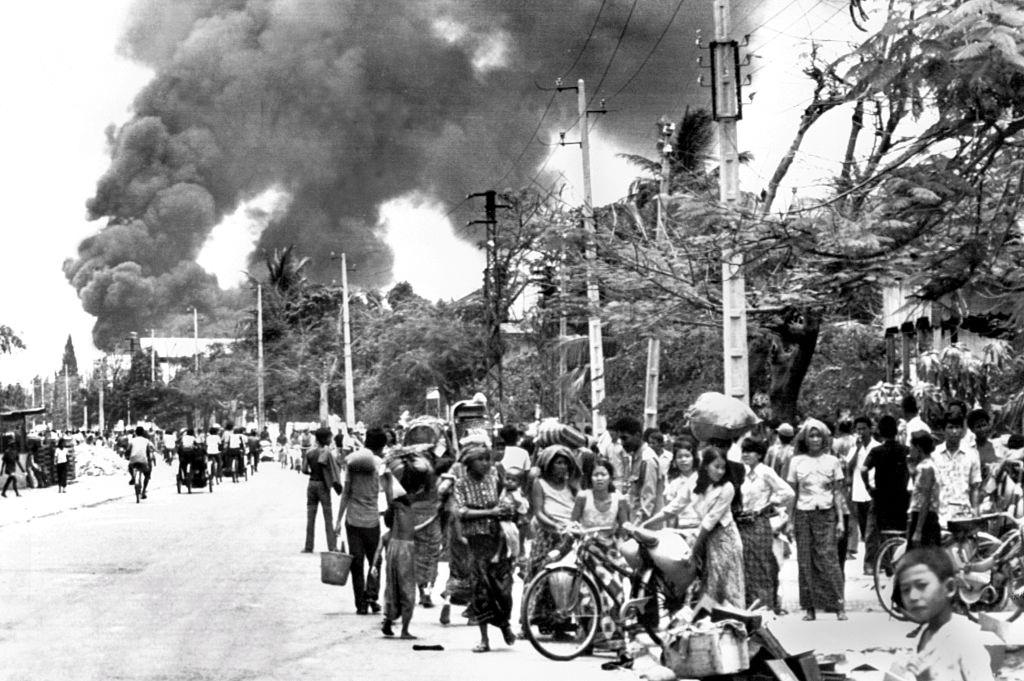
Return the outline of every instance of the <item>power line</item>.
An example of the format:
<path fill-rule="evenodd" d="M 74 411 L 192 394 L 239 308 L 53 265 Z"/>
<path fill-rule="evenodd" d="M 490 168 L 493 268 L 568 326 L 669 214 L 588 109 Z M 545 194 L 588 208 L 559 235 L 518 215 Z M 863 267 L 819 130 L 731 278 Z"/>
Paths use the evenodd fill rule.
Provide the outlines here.
<path fill-rule="evenodd" d="M 665 27 L 639 66 L 620 88 L 608 98 L 612 99 L 622 93 L 645 67 L 662 42 L 675 20 L 685 0 L 679 0 L 674 10 Z"/>
<path fill-rule="evenodd" d="M 593 23 L 583 44 L 576 56 L 573 62 L 568 68 L 564 70 L 561 77 L 564 78 L 574 69 L 579 62 L 595 32 L 601 16 L 607 2 L 607 0 L 602 0 L 601 4 L 598 10 Z"/>
<path fill-rule="evenodd" d="M 639 0 L 633 0 L 628 14 L 618 37 L 614 48 L 603 73 L 596 86 L 588 106 L 596 99 L 602 86 L 604 81 L 608 74 L 623 40 Z"/>

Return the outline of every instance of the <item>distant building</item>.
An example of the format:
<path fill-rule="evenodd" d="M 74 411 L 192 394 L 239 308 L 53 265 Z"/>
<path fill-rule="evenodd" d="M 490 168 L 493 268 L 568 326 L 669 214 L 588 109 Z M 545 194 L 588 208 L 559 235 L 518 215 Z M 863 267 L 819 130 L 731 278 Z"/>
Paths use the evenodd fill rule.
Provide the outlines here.
<path fill-rule="evenodd" d="M 965 347 L 978 356 L 984 353 L 985 346 L 994 339 L 1007 337 L 1013 331 L 1008 322 L 1008 316 L 997 311 L 977 312 L 987 307 L 979 300 L 973 300 L 971 294 L 963 292 L 936 302 L 924 301 L 916 297 L 916 288 L 906 282 L 884 287 L 882 294 L 882 323 L 885 333 L 887 357 L 886 366 L 886 381 L 895 383 L 897 370 L 903 383 L 911 385 L 917 382 L 917 360 L 923 352 L 940 351 L 956 343 Z"/>
<path fill-rule="evenodd" d="M 208 355 L 215 346 L 222 346 L 226 352 L 230 353 L 237 339 L 231 338 L 156 337 L 140 337 L 138 341 L 143 353 L 153 357 L 155 373 L 164 384 L 169 383 L 181 369 L 192 366 L 195 355 L 203 356 Z M 131 365 L 131 355 L 127 353 L 106 355 L 107 366 L 127 370 Z"/>

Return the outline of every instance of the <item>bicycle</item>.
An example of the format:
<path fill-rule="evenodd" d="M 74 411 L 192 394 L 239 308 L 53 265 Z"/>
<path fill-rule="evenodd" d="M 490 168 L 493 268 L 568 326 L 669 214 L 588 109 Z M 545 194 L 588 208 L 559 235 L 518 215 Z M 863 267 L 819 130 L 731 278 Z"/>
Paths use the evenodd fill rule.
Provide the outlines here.
<path fill-rule="evenodd" d="M 999 513 L 948 521 L 949 530 L 943 533 L 942 547 L 950 556 L 957 571 L 954 607 L 973 621 L 977 621 L 977 610 L 1001 610 L 1006 607 L 1014 591 L 1024 585 L 1024 527 L 1010 514 Z M 907 549 L 907 540 L 900 531 L 882 531 L 883 537 L 887 537 L 879 547 L 875 562 L 874 590 L 881 606 L 890 617 L 900 621 L 910 620 L 909 615 L 894 602 L 895 587 L 893 580 L 896 565 Z M 980 528 L 995 520 L 1011 521 L 1016 528 L 998 537 L 984 531 Z"/>
<path fill-rule="evenodd" d="M 601 621 L 606 615 L 612 618 L 625 638 L 644 630 L 657 645 L 672 612 L 684 603 L 667 595 L 665 580 L 658 570 L 644 558 L 640 568 L 635 569 L 626 562 L 616 562 L 600 544 L 600 536 L 611 528 L 590 528 L 585 530 L 573 530 L 561 548 L 551 552 L 553 561 L 539 571 L 525 588 L 522 606 L 523 627 L 526 637 L 538 652 L 552 660 L 567 661 L 592 651 Z M 630 595 L 615 613 L 605 613 L 602 594 L 616 602 L 620 596 L 611 585 L 598 578 L 599 568 L 630 583 Z M 650 533 L 637 527 L 628 531 L 643 546 L 650 546 Z M 575 555 L 570 559 L 567 554 L 576 538 Z M 646 548 L 638 552 L 646 556 Z"/>

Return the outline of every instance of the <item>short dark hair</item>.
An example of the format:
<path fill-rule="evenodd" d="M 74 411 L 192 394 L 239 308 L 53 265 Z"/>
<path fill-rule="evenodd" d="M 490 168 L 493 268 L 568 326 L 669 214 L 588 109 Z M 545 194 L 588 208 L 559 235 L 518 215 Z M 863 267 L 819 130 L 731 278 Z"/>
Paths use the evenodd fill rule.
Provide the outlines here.
<path fill-rule="evenodd" d="M 146 429 L 142 426 L 137 426 L 134 432 L 136 437 L 147 437 Z"/>
<path fill-rule="evenodd" d="M 931 434 L 925 431 L 919 431 L 911 434 L 910 444 L 929 456 L 934 451 L 935 447 L 935 441 Z"/>
<path fill-rule="evenodd" d="M 987 421 L 991 424 L 991 418 L 986 410 L 979 408 L 980 409 L 975 409 L 969 412 L 966 417 L 966 423 L 968 427 L 973 429 L 975 427 L 982 421 Z"/>
<path fill-rule="evenodd" d="M 507 446 L 514 446 L 518 440 L 519 432 L 515 425 L 509 424 L 502 427 L 499 432 L 499 435 L 503 443 Z"/>
<path fill-rule="evenodd" d="M 767 444 L 763 439 L 752 437 L 745 437 L 741 443 L 741 452 L 751 452 L 755 453 L 760 461 L 763 461 L 767 452 Z"/>
<path fill-rule="evenodd" d="M 919 410 L 917 401 L 914 395 L 905 395 L 901 401 L 901 408 L 904 413 L 909 414 L 917 414 Z"/>
<path fill-rule="evenodd" d="M 700 462 L 697 474 L 697 479 L 694 488 L 694 492 L 698 494 L 702 494 L 711 486 L 721 486 L 732 482 L 731 469 L 728 463 L 728 459 L 724 450 L 713 446 L 709 446 L 701 450 L 700 455 Z M 713 483 L 708 475 L 707 470 L 711 463 L 717 458 L 721 458 L 726 464 L 725 471 L 721 480 L 717 483 Z"/>
<path fill-rule="evenodd" d="M 948 410 L 944 415 L 942 424 L 943 428 L 951 426 L 958 427 L 964 427 L 964 418 L 962 415 L 956 414 Z"/>
<path fill-rule="evenodd" d="M 650 440 L 655 437 L 660 437 L 664 443 L 664 435 L 659 429 L 653 428 L 648 428 L 645 432 L 644 430 L 643 438 L 645 442 L 650 443 Z"/>
<path fill-rule="evenodd" d="M 862 423 L 867 424 L 868 428 L 872 428 L 873 424 L 872 419 L 866 415 L 862 415 L 855 418 L 853 422 L 854 427 Z"/>
<path fill-rule="evenodd" d="M 853 429 L 853 422 L 847 419 L 842 419 L 844 420 L 839 421 L 837 428 L 837 432 L 841 434 L 848 434 L 852 433 Z"/>
<path fill-rule="evenodd" d="M 947 552 L 939 547 L 930 546 L 914 548 L 908 551 L 898 562 L 895 569 L 895 577 L 898 585 L 902 575 L 907 569 L 919 565 L 923 565 L 929 568 L 938 578 L 941 582 L 954 577 L 956 572 L 951 558 Z"/>
<path fill-rule="evenodd" d="M 673 452 L 675 452 L 682 448 L 688 449 L 692 452 L 696 452 L 698 444 L 696 438 L 689 434 L 681 434 L 675 438 L 673 445 Z"/>
<path fill-rule="evenodd" d="M 384 448 L 388 443 L 388 435 L 381 427 L 371 427 L 366 433 L 364 443 L 367 448 L 371 450 L 379 450 Z"/>
<path fill-rule="evenodd" d="M 878 421 L 878 432 L 881 437 L 885 439 L 893 439 L 897 436 L 899 428 L 897 420 L 892 415 L 885 415 Z"/>
<path fill-rule="evenodd" d="M 317 429 L 314 435 L 318 445 L 323 446 L 330 444 L 333 434 L 329 427 L 324 426 Z"/>
<path fill-rule="evenodd" d="M 610 427 L 610 429 L 622 434 L 637 435 L 642 435 L 643 431 L 642 423 L 636 417 L 624 416 L 617 419 Z"/>

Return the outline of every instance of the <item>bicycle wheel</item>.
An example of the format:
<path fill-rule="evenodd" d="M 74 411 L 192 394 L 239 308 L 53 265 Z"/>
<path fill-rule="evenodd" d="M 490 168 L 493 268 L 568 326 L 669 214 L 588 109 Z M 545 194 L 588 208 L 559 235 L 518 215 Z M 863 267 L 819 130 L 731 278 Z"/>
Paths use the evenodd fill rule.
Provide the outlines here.
<path fill-rule="evenodd" d="M 907 541 L 903 538 L 894 538 L 886 541 L 879 547 L 875 562 L 875 569 L 873 578 L 875 594 L 881 606 L 889 616 L 900 621 L 909 621 L 908 615 L 893 602 L 896 587 L 894 577 L 894 566 L 907 550 Z"/>
<path fill-rule="evenodd" d="M 590 577 L 577 568 L 568 566 L 558 566 L 542 570 L 529 584 L 523 597 L 524 628 L 527 638 L 536 650 L 549 659 L 560 661 L 571 660 L 585 653 L 592 645 L 600 624 L 601 604 L 598 588 Z"/>
<path fill-rule="evenodd" d="M 637 612 L 637 620 L 644 630 L 656 645 L 662 646 L 661 633 L 668 629 L 673 612 L 669 607 L 665 593 L 656 574 L 652 572 L 646 581 L 634 583 L 631 598 L 648 598 L 642 610 Z M 688 589 L 684 599 L 684 603 L 694 605 L 699 598 L 700 588 L 699 580 L 695 580 Z"/>

